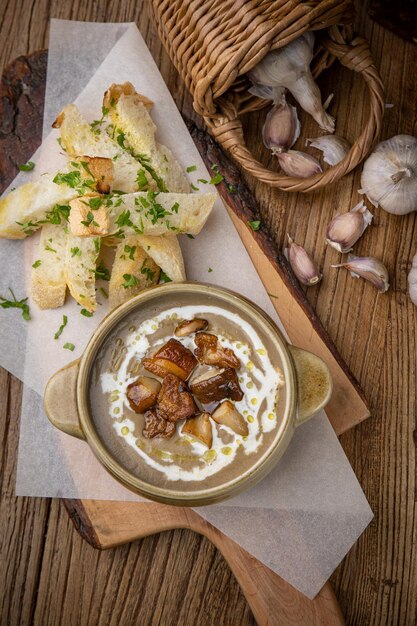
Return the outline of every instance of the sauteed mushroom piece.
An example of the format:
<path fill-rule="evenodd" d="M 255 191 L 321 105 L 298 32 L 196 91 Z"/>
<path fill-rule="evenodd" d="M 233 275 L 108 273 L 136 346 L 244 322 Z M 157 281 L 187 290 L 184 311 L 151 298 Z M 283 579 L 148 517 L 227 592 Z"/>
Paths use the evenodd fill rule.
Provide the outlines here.
<path fill-rule="evenodd" d="M 193 379 L 190 384 L 190 389 L 200 402 L 204 404 L 228 398 L 237 401 L 242 400 L 244 394 L 240 387 L 237 375 L 235 370 L 231 368 L 227 368 L 219 373 L 213 375 L 213 372 L 206 373 Z"/>
<path fill-rule="evenodd" d="M 213 436 L 212 435 L 212 426 L 210 420 L 210 413 L 204 412 L 196 416 L 188 419 L 183 427 L 182 432 L 191 436 L 195 438 L 205 445 L 211 449 Z"/>
<path fill-rule="evenodd" d="M 141 376 L 127 387 L 127 396 L 131 409 L 137 413 L 142 413 L 156 404 L 159 392 L 161 388 L 161 383 L 157 380 L 153 378 L 145 376 Z"/>
<path fill-rule="evenodd" d="M 169 438 L 173 436 L 176 430 L 175 423 L 166 420 L 159 412 L 156 408 L 146 411 L 144 415 L 145 423 L 145 427 L 143 430 L 143 436 L 150 439 L 156 437 Z"/>
<path fill-rule="evenodd" d="M 232 350 L 228 348 L 223 348 L 219 342 L 217 336 L 209 333 L 199 332 L 196 335 L 194 340 L 197 347 L 194 352 L 200 362 L 204 364 L 225 368 L 232 368 L 236 369 L 240 366 L 240 362 Z"/>
<path fill-rule="evenodd" d="M 218 424 L 227 426 L 233 430 L 237 434 L 243 436 L 248 436 L 248 427 L 243 417 L 236 408 L 233 403 L 228 400 L 224 400 L 215 410 L 212 414 L 212 417 Z"/>
<path fill-rule="evenodd" d="M 195 318 L 191 320 L 184 320 L 176 327 L 175 332 L 176 337 L 182 337 L 204 330 L 208 327 L 208 321 L 204 319 L 200 318 Z"/>
<path fill-rule="evenodd" d="M 173 374 L 167 374 L 164 379 L 158 397 L 158 408 L 163 417 L 169 421 L 174 422 L 179 420 L 188 418 L 196 412 L 197 408 L 192 396 L 184 382 L 178 377 Z"/>
<path fill-rule="evenodd" d="M 162 378 L 168 374 L 173 374 L 179 377 L 183 381 L 187 380 L 197 364 L 197 359 L 189 349 L 184 346 L 177 340 L 172 338 L 157 351 L 154 356 L 143 360 L 143 364 L 145 369 Z"/>

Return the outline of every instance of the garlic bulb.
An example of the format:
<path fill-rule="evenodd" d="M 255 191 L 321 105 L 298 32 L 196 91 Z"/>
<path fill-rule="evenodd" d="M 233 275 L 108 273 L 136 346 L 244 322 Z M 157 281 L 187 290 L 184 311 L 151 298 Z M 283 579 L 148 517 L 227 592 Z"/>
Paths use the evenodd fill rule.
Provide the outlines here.
<path fill-rule="evenodd" d="M 367 227 L 371 224 L 373 217 L 362 200 L 350 211 L 346 213 L 336 215 L 329 224 L 326 231 L 326 243 L 342 253 L 346 253 L 351 251 L 353 246 L 363 234 Z"/>
<path fill-rule="evenodd" d="M 294 273 L 299 281 L 306 286 L 311 286 L 318 283 L 321 279 L 322 275 L 319 271 L 314 261 L 304 248 L 298 244 L 295 243 L 291 237 L 287 234 L 289 246 L 284 251 Z"/>
<path fill-rule="evenodd" d="M 327 135 L 306 140 L 306 144 L 323 152 L 323 161 L 332 166 L 340 162 L 346 155 L 349 151 L 351 147 L 350 143 L 344 138 L 334 135 Z"/>
<path fill-rule="evenodd" d="M 281 152 L 293 146 L 300 134 L 300 125 L 296 108 L 287 103 L 284 96 L 281 103 L 275 105 L 268 113 L 262 131 L 264 144 L 267 148 L 271 149 L 273 153 Z"/>
<path fill-rule="evenodd" d="M 398 215 L 406 214 L 417 210 L 417 138 L 407 135 L 399 135 L 379 143 L 374 151 L 365 162 L 361 178 L 361 188 L 359 192 L 365 194 L 370 201 L 376 206 L 380 206 L 388 212 Z"/>
<path fill-rule="evenodd" d="M 310 155 L 300 151 L 288 150 L 289 151 L 277 153 L 280 166 L 287 175 L 302 178 L 308 178 L 323 171 L 318 161 Z"/>
<path fill-rule="evenodd" d="M 325 110 L 322 104 L 320 91 L 312 76 L 310 69 L 310 63 L 313 57 L 314 35 L 310 32 L 306 32 L 302 36 L 283 47 L 269 52 L 249 73 L 249 77 L 253 83 L 266 86 L 287 88 L 303 109 L 313 117 L 321 128 L 331 133 L 334 131 L 334 120 Z"/>
<path fill-rule="evenodd" d="M 412 302 L 417 306 L 417 253 L 412 260 L 412 266 L 410 271 L 408 275 L 408 281 L 409 295 Z"/>
<path fill-rule="evenodd" d="M 348 262 L 335 265 L 331 265 L 331 267 L 336 268 L 343 267 L 350 270 L 352 276 L 356 278 L 362 277 L 370 282 L 381 292 L 386 292 L 389 287 L 389 282 L 388 271 L 382 262 L 372 257 L 359 257 L 349 254 L 348 258 Z"/>

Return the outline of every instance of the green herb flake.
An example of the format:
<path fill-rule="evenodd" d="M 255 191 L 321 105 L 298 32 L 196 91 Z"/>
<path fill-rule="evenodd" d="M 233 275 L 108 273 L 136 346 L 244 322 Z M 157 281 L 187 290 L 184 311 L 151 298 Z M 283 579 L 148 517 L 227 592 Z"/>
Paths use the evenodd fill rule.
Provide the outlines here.
<path fill-rule="evenodd" d="M 93 210 L 95 210 L 99 209 L 102 203 L 102 198 L 100 197 L 93 197 L 89 199 L 88 202 L 89 207 Z"/>
<path fill-rule="evenodd" d="M 139 169 L 138 172 L 136 180 L 138 187 L 139 190 L 142 190 L 148 187 L 148 182 L 145 171 L 144 169 Z"/>
<path fill-rule="evenodd" d="M 102 260 L 101 260 L 99 264 L 95 270 L 95 274 L 96 278 L 101 278 L 102 280 L 109 281 L 110 279 L 110 272 L 105 266 Z"/>
<path fill-rule="evenodd" d="M 141 270 L 140 269 L 141 273 L 142 274 L 146 276 L 147 280 L 152 281 L 153 281 L 155 274 L 156 273 L 146 266 L 146 258 L 142 265 Z"/>
<path fill-rule="evenodd" d="M 187 233 L 186 236 L 190 239 L 196 239 L 194 238 L 196 237 L 191 234 Z"/>
<path fill-rule="evenodd" d="M 191 184 L 191 189 L 194 191 L 199 191 L 199 188 L 197 187 L 192 183 Z"/>
<path fill-rule="evenodd" d="M 49 251 L 53 253 L 54 253 L 58 252 L 48 244 L 46 244 L 44 248 L 46 250 L 44 251 Z"/>
<path fill-rule="evenodd" d="M 22 300 L 17 300 L 13 291 L 9 287 L 9 290 L 13 299 L 9 300 L 1 296 L 0 297 L 0 306 L 5 309 L 10 308 L 16 308 L 21 309 L 22 313 L 22 317 L 27 321 L 31 320 L 29 306 L 27 303 L 28 298 L 20 299 Z"/>
<path fill-rule="evenodd" d="M 19 164 L 18 166 L 19 170 L 25 172 L 32 171 L 35 167 L 35 163 L 31 161 L 29 161 L 25 164 Z"/>
<path fill-rule="evenodd" d="M 100 239 L 101 238 L 97 237 L 95 238 L 94 239 L 95 253 L 98 254 L 100 250 Z"/>
<path fill-rule="evenodd" d="M 172 279 L 162 270 L 161 269 L 160 278 L 159 282 L 162 283 L 167 283 L 172 282 Z"/>
<path fill-rule="evenodd" d="M 214 271 L 213 270 L 210 266 L 208 269 L 209 274 L 210 273 Z"/>
<path fill-rule="evenodd" d="M 139 283 L 138 279 L 133 275 L 131 274 L 124 274 L 123 277 L 124 281 L 125 281 L 122 286 L 125 288 L 128 288 L 133 287 L 138 285 Z"/>
<path fill-rule="evenodd" d="M 124 248 L 124 252 L 129 255 L 129 259 L 132 260 L 134 260 L 134 256 L 137 248 L 137 246 L 133 246 L 125 245 Z"/>
<path fill-rule="evenodd" d="M 93 312 L 88 311 L 87 309 L 83 308 L 82 310 L 81 308 L 80 314 L 86 317 L 90 317 L 89 318 L 93 316 Z"/>
<path fill-rule="evenodd" d="M 63 320 L 58 330 L 54 335 L 54 339 L 56 340 L 59 338 L 68 322 L 68 319 L 66 315 L 63 315 Z"/>
<path fill-rule="evenodd" d="M 81 221 L 81 224 L 87 227 L 88 227 L 91 225 L 96 226 L 94 227 L 99 227 L 99 224 L 94 220 L 94 216 L 92 212 L 90 210 L 87 214 L 86 219 Z"/>
<path fill-rule="evenodd" d="M 32 264 L 32 268 L 36 269 L 37 268 L 41 265 L 41 260 L 37 260 Z"/>
<path fill-rule="evenodd" d="M 127 209 L 120 214 L 115 222 L 117 226 L 121 227 L 124 226 L 131 226 L 132 224 L 131 220 L 130 219 L 130 211 Z"/>
<path fill-rule="evenodd" d="M 118 133 L 116 139 L 118 144 L 124 149 L 125 149 L 125 143 L 124 145 L 125 139 L 125 134 L 119 129 L 117 129 L 116 132 Z"/>
<path fill-rule="evenodd" d="M 254 220 L 252 221 L 248 221 L 248 224 L 253 231 L 257 231 L 259 230 L 261 225 L 261 221 L 259 220 Z"/>
<path fill-rule="evenodd" d="M 72 257 L 77 256 L 81 256 L 81 249 L 80 251 L 79 247 L 74 247 L 70 249 L 71 255 Z"/>
<path fill-rule="evenodd" d="M 209 182 L 205 179 L 203 179 L 199 178 L 198 180 L 197 178 L 197 182 L 204 184 L 206 184 Z"/>
<path fill-rule="evenodd" d="M 47 214 L 46 219 L 49 223 L 58 225 L 63 220 L 68 221 L 70 212 L 71 209 L 69 205 L 60 205 L 56 204 Z"/>
<path fill-rule="evenodd" d="M 63 346 L 63 348 L 71 351 L 74 351 L 75 347 L 76 346 L 72 343 L 65 343 Z"/>
<path fill-rule="evenodd" d="M 171 212 L 178 214 L 179 207 L 179 203 L 177 202 L 175 202 L 173 206 L 171 208 Z"/>
<path fill-rule="evenodd" d="M 81 175 L 79 171 L 72 171 L 67 173 L 59 173 L 54 177 L 53 182 L 57 184 L 63 184 L 67 185 L 72 188 L 75 188 L 80 185 L 81 181 Z"/>
<path fill-rule="evenodd" d="M 218 173 L 210 180 L 210 184 L 215 185 L 217 185 L 221 183 L 224 179 L 224 177 L 219 173 Z"/>
<path fill-rule="evenodd" d="M 193 172 L 197 170 L 197 166 L 195 165 L 191 165 L 186 168 L 186 172 L 189 173 Z"/>

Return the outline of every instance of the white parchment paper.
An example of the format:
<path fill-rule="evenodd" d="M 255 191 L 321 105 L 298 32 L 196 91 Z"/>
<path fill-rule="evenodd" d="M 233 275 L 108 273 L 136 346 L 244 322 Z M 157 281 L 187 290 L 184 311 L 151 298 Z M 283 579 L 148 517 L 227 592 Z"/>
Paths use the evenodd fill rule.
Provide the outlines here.
<path fill-rule="evenodd" d="M 220 505 L 198 508 L 199 513 L 309 597 L 314 597 L 372 518 L 372 513 L 357 480 L 325 415 L 321 413 L 298 429 L 286 453 L 275 470 L 261 483 L 251 490 Z M 107 311 L 105 301 L 93 318 L 83 318 L 74 302 L 68 301 L 64 308 L 41 312 L 31 303 L 32 322 L 22 320 L 17 310 L 0 311 L 0 364 L 25 382 L 22 410 L 16 493 L 20 495 L 140 501 L 137 497 L 114 481 L 96 460 L 85 443 L 59 432 L 49 424 L 42 407 L 42 396 L 45 383 L 56 370 L 80 355 L 91 334 Z M 191 179 L 207 178 L 205 167 L 176 107 L 140 34 L 134 24 L 92 24 L 54 20 L 51 25 L 43 144 L 33 158 L 37 166 L 31 174 L 20 174 L 12 184 L 16 185 L 59 167 L 58 131 L 49 132 L 50 124 L 64 104 L 74 100 L 89 120 L 99 117 L 102 94 L 110 83 L 128 80 L 155 102 L 153 117 L 158 127 L 158 139 L 171 148 L 183 166 L 198 165 Z M 219 199 L 206 226 L 197 239 L 180 238 L 188 277 L 232 288 L 252 299 L 280 323 L 260 280 L 222 204 Z M 0 295 L 12 286 L 19 298 L 28 293 L 31 264 L 36 257 L 37 236 L 23 242 L 2 241 L 0 247 Z M 57 342 L 53 337 L 61 322 L 63 314 L 68 316 L 68 325 Z M 76 343 L 75 353 L 63 350 L 64 342 Z"/>

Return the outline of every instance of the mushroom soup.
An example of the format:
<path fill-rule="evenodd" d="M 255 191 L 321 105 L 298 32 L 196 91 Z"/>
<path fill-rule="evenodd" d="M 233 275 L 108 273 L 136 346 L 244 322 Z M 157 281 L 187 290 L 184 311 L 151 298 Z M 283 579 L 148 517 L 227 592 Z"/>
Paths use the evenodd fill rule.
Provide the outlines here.
<path fill-rule="evenodd" d="M 176 306 L 160 304 L 158 308 L 146 305 L 113 328 L 98 353 L 90 380 L 90 411 L 100 437 L 108 449 L 119 458 L 127 469 L 141 479 L 158 487 L 191 491 L 198 489 L 204 480 L 204 488 L 216 487 L 237 480 L 268 455 L 283 428 L 287 392 L 279 354 L 265 330 L 255 330 L 248 318 L 207 297 L 206 301 L 197 304 L 188 296 Z"/>

